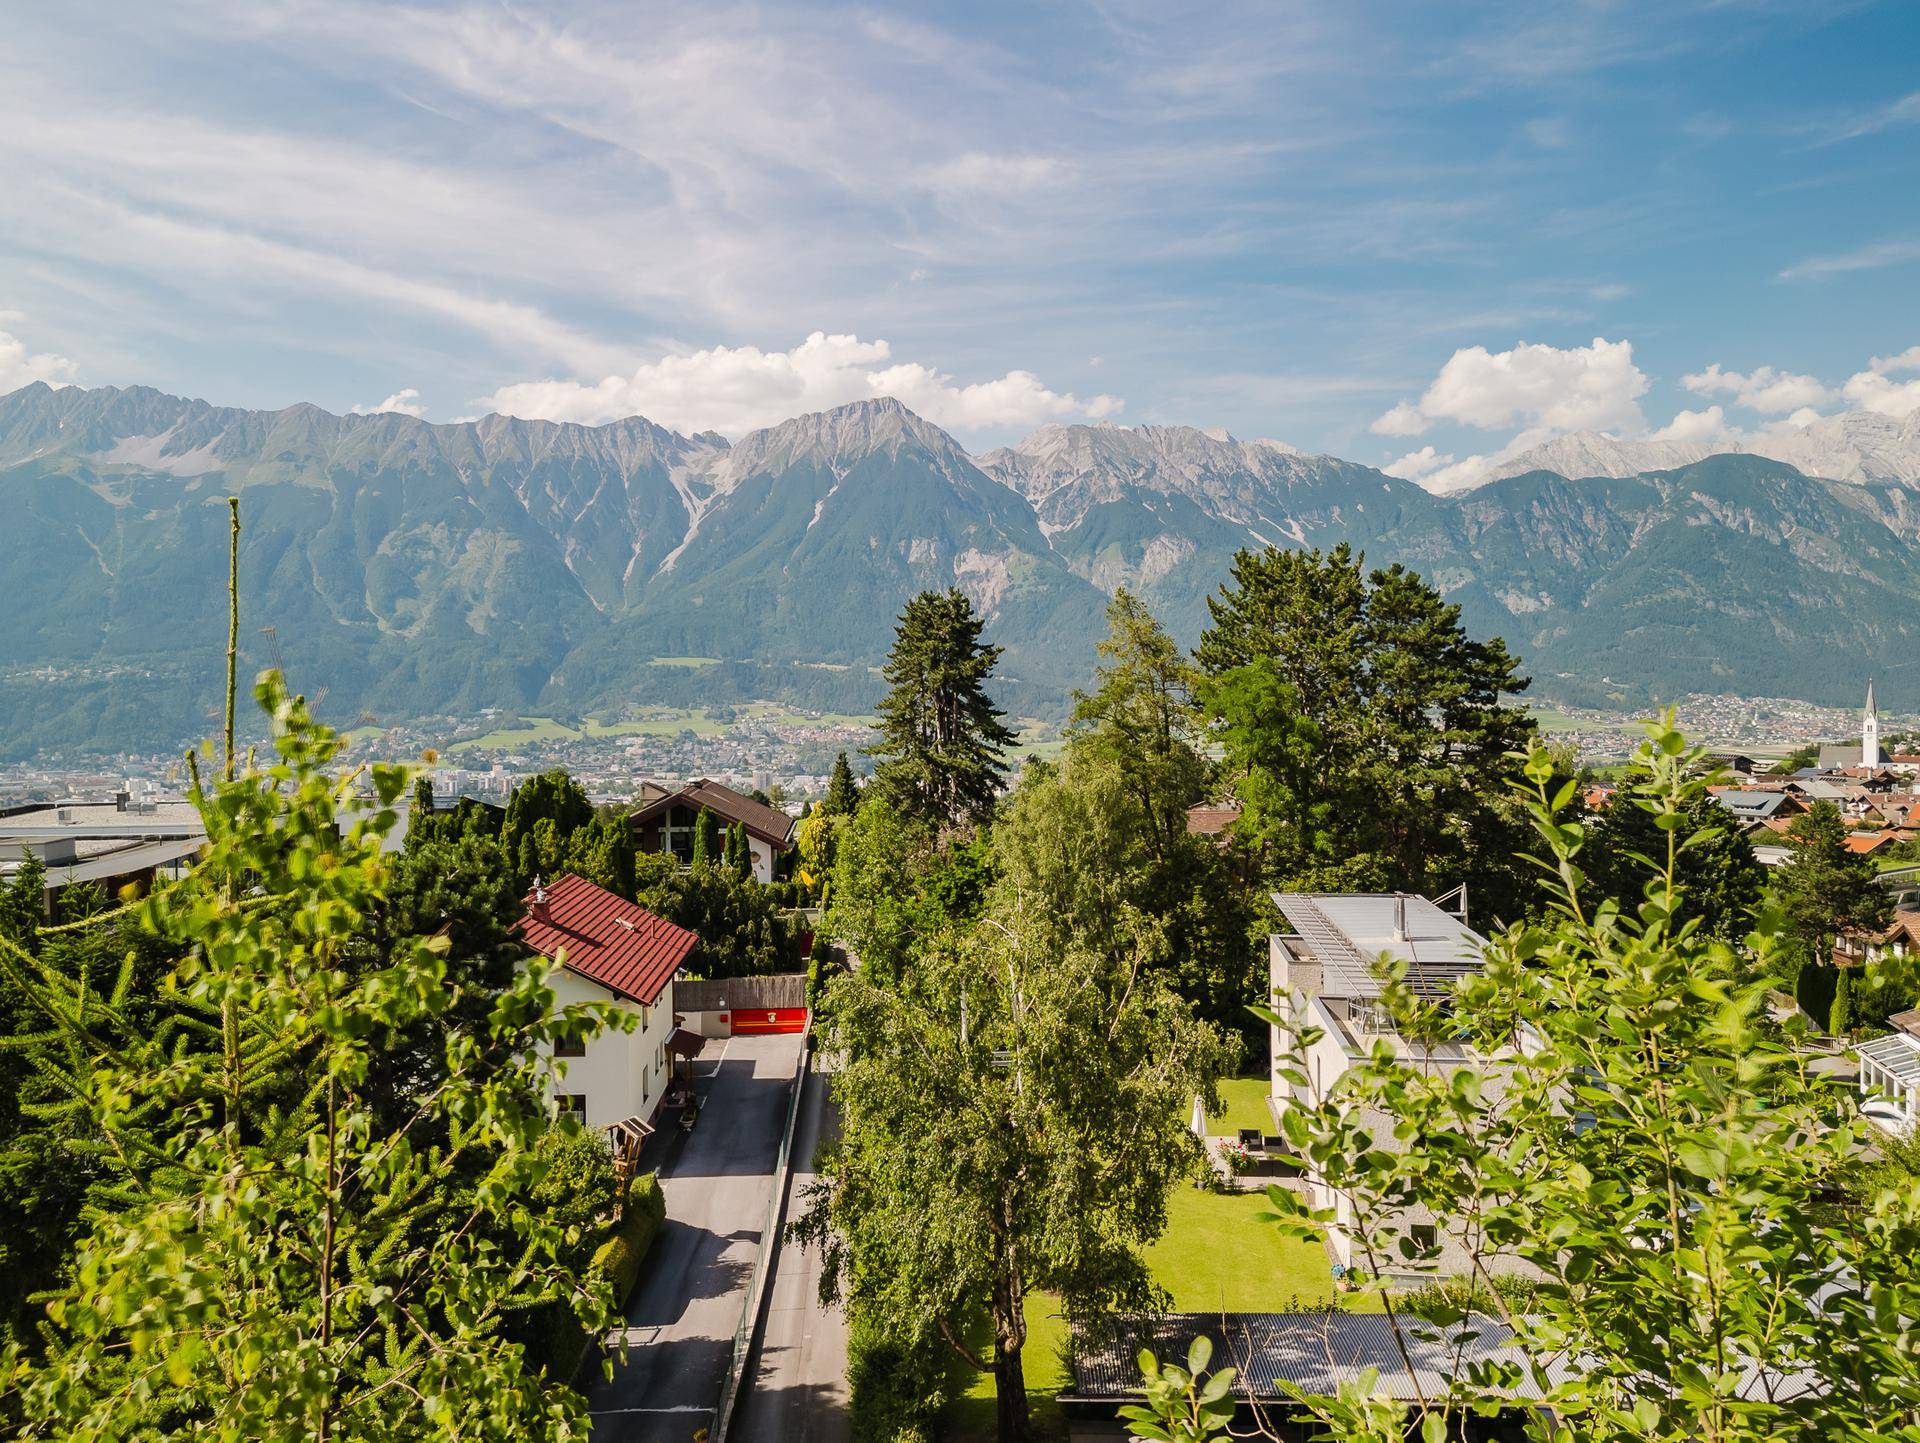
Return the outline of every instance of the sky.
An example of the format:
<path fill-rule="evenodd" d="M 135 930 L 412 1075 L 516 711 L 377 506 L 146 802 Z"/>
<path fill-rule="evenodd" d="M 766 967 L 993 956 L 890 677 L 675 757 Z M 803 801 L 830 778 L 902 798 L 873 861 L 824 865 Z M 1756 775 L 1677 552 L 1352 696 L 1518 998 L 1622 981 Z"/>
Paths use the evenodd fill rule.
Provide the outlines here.
<path fill-rule="evenodd" d="M 0 393 L 26 383 L 144 384 L 233 406 L 397 409 L 443 421 L 494 411 L 597 423 L 636 412 L 682 431 L 741 432 L 863 396 L 891 394 L 979 448 L 1057 420 L 1214 426 L 1367 462 L 1428 483 L 1566 430 L 1708 438 L 1865 406 L 1895 414 L 1920 406 L 1920 11 L 1911 0 L 1591 0 L 1587 3 L 1139 3 L 814 5 L 173 0 L 166 6 L 74 2 L 11 12 L 0 64 Z"/>

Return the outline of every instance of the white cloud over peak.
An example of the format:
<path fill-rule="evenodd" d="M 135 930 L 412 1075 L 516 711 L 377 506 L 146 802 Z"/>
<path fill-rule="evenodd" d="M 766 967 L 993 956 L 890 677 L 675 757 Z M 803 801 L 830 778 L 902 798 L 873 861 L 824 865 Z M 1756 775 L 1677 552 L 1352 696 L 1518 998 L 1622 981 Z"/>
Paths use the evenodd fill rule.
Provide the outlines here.
<path fill-rule="evenodd" d="M 1438 453 L 1433 445 L 1426 445 L 1379 468 L 1386 474 L 1410 481 L 1417 480 L 1454 463 L 1455 458 L 1451 453 L 1445 454 Z"/>
<path fill-rule="evenodd" d="M 1895 373 L 1920 372 L 1920 344 L 1891 355 L 1871 357 L 1866 369 L 1853 374 L 1840 388 L 1840 395 L 1857 408 L 1902 418 L 1920 408 L 1920 377 L 1903 381 L 1890 379 Z"/>
<path fill-rule="evenodd" d="M 479 404 L 507 415 L 598 424 L 635 414 L 680 431 L 714 430 L 731 436 L 852 401 L 890 396 L 940 426 L 964 432 L 1032 426 L 1065 418 L 1103 419 L 1117 415 L 1125 403 L 1104 393 L 1083 400 L 1047 387 L 1033 372 L 1015 369 L 995 380 L 956 386 L 948 374 L 916 362 L 894 362 L 889 342 L 816 331 L 787 351 L 719 346 L 640 365 L 631 375 L 613 375 L 593 384 L 555 379 L 504 385 Z"/>
<path fill-rule="evenodd" d="M 78 372 L 77 363 L 66 357 L 49 353 L 30 354 L 25 343 L 8 332 L 0 331 L 0 395 L 40 381 L 57 388 L 75 383 Z M 20 318 L 17 313 L 0 312 L 0 319 L 16 321 Z"/>
<path fill-rule="evenodd" d="M 1765 364 L 1746 374 L 1724 370 L 1714 362 L 1703 371 L 1684 375 L 1682 385 L 1699 395 L 1727 394 L 1732 396 L 1736 404 L 1767 414 L 1784 413 L 1831 403 L 1835 393 L 1812 376 L 1781 371 Z"/>
<path fill-rule="evenodd" d="M 1737 437 L 1738 431 L 1728 426 L 1724 408 L 1716 403 L 1700 411 L 1680 410 L 1669 424 L 1651 432 L 1647 439 L 1657 441 L 1678 441 L 1709 445 L 1724 444 Z"/>
<path fill-rule="evenodd" d="M 1648 380 L 1633 361 L 1631 342 L 1595 338 L 1588 347 L 1564 348 L 1523 342 L 1496 354 L 1480 346 L 1457 349 L 1417 401 L 1399 403 L 1371 424 L 1376 434 L 1417 435 L 1436 422 L 1449 421 L 1483 430 L 1518 425 L 1544 435 L 1577 429 L 1642 429 L 1645 423 L 1637 400 L 1648 390 Z"/>
<path fill-rule="evenodd" d="M 405 388 L 394 393 L 381 402 L 371 406 L 356 406 L 351 409 L 350 414 L 371 414 L 396 413 L 416 418 L 424 418 L 426 409 L 421 400 L 421 394 L 417 388 Z"/>

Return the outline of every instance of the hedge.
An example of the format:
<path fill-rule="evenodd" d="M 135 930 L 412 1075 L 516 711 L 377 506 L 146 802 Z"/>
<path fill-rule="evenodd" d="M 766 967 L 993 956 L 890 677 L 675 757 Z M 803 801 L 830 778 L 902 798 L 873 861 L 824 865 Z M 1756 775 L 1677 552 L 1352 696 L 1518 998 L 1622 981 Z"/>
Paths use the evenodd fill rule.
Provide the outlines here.
<path fill-rule="evenodd" d="M 656 1174 L 648 1173 L 633 1179 L 621 1220 L 594 1254 L 587 1268 L 608 1279 L 613 1287 L 617 1311 L 625 1311 L 645 1258 L 665 1219 L 665 1202 Z M 569 1303 L 562 1298 L 526 1309 L 509 1333 L 524 1343 L 529 1361 L 547 1376 L 569 1382 L 580 1372 L 590 1341 Z"/>
<path fill-rule="evenodd" d="M 613 1233 L 594 1255 L 589 1267 L 613 1282 L 617 1306 L 624 1309 L 636 1284 L 640 1268 L 665 1219 L 665 1201 L 656 1173 L 647 1173 L 635 1178 L 631 1184 L 622 1218 Z"/>

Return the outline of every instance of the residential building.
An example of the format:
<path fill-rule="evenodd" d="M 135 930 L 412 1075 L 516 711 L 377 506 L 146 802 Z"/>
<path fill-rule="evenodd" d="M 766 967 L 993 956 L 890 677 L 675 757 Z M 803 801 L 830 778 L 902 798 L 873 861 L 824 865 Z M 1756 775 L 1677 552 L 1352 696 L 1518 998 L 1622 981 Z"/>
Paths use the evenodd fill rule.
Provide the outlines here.
<path fill-rule="evenodd" d="M 154 796 L 143 782 L 131 780 L 108 801 L 21 805 L 0 810 L 0 878 L 12 877 L 29 853 L 45 866 L 46 901 L 68 886 L 95 882 L 111 897 L 130 884 L 144 890 L 156 880 L 184 874 L 206 845 L 206 828 L 197 807 L 188 799 Z"/>
<path fill-rule="evenodd" d="M 697 1055 L 704 1040 L 678 1026 L 674 1013 L 674 981 L 699 939 L 693 934 L 575 875 L 568 874 L 545 886 L 536 881 L 516 930 L 529 949 L 560 964 L 548 980 L 559 1004 L 610 1003 L 637 1016 L 633 1031 L 608 1030 L 548 1049 L 565 1070 L 554 1082 L 554 1095 L 561 1110 L 576 1113 L 587 1125 L 614 1133 L 617 1144 L 635 1145 L 648 1131 L 672 1080 L 674 1055 Z"/>
<path fill-rule="evenodd" d="M 715 781 L 702 778 L 671 791 L 644 783 L 639 803 L 630 815 L 638 848 L 643 852 L 672 854 L 685 866 L 692 861 L 695 834 L 701 812 L 712 812 L 722 832 L 735 823 L 745 832 L 755 880 L 773 882 L 777 862 L 794 847 L 796 824 L 789 814 Z"/>
<path fill-rule="evenodd" d="M 1888 1019 L 1895 1032 L 1858 1043 L 1853 1049 L 1859 1065 L 1858 1084 L 1862 1115 L 1891 1134 L 1909 1135 L 1920 1116 L 1920 1011 L 1906 1011 Z"/>
<path fill-rule="evenodd" d="M 1465 1066 L 1481 1073 L 1483 1090 L 1498 1089 L 1503 1057 L 1483 1055 L 1461 1042 L 1403 1036 L 1384 1001 L 1378 962 L 1405 963 L 1407 986 L 1425 999 L 1444 999 L 1459 978 L 1479 969 L 1487 942 L 1460 917 L 1421 896 L 1405 894 L 1281 894 L 1273 898 L 1292 930 L 1270 938 L 1270 982 L 1279 1006 L 1290 1008 L 1296 1021 L 1318 1029 L 1320 1035 L 1307 1051 L 1304 1083 L 1292 1083 L 1280 1074 L 1289 1040 L 1279 1027 L 1272 1027 L 1269 1107 L 1277 1123 L 1294 1105 L 1314 1105 L 1329 1096 L 1344 1073 L 1366 1059 L 1378 1041 L 1386 1041 L 1398 1056 L 1444 1074 Z M 1323 1184 L 1310 1168 L 1301 1175 L 1312 1206 L 1335 1211 L 1327 1237 L 1334 1261 L 1343 1267 L 1366 1267 L 1345 1227 L 1351 1218 L 1347 1200 Z M 1417 1244 L 1438 1246 L 1440 1273 L 1460 1272 L 1469 1264 L 1470 1250 L 1451 1221 L 1422 1214 L 1410 1214 L 1407 1228 Z M 1395 1147 L 1392 1118 L 1382 1114 L 1363 1117 L 1380 1146 Z M 1398 1257 L 1375 1261 L 1386 1272 L 1400 1271 Z"/>

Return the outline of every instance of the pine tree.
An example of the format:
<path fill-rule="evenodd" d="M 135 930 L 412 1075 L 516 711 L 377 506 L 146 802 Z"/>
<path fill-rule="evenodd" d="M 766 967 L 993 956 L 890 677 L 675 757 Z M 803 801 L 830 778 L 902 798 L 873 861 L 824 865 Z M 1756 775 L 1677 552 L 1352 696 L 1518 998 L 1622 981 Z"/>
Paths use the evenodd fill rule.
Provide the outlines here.
<path fill-rule="evenodd" d="M 851 815 L 857 808 L 859 801 L 859 790 L 852 773 L 847 754 L 843 751 L 837 755 L 830 777 L 828 789 L 821 808 L 829 815 Z"/>
<path fill-rule="evenodd" d="M 1015 738 L 986 694 L 985 684 L 1002 649 L 980 643 L 983 621 L 958 589 L 943 593 L 923 592 L 908 603 L 899 620 L 895 642 L 883 673 L 890 686 L 874 725 L 881 738 L 867 751 L 881 760 L 873 782 L 905 815 L 943 829 L 981 821 L 992 807 L 1004 774 L 1003 752 Z"/>

